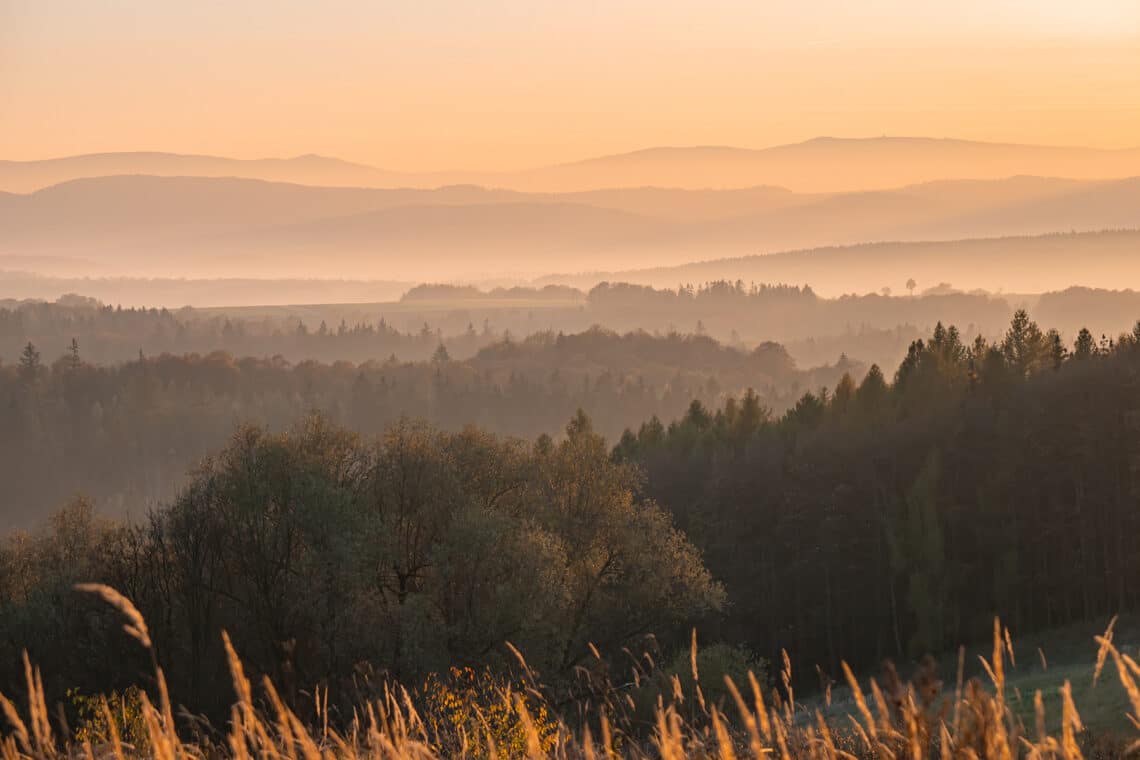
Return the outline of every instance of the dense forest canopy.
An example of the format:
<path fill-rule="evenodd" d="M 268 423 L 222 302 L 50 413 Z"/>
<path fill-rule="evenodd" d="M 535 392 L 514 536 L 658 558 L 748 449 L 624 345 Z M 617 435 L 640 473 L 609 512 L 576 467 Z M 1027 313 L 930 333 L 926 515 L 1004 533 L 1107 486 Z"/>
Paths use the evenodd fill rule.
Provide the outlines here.
<path fill-rule="evenodd" d="M 80 578 L 114 583 L 144 605 L 185 692 L 209 703 L 201 683 L 225 667 L 214 631 L 223 626 L 235 634 L 254 666 L 290 688 L 314 678 L 347 679 L 361 658 L 390 673 L 420 673 L 450 664 L 494 665 L 503 638 L 521 644 L 547 674 L 568 673 L 596 642 L 617 646 L 654 631 L 666 652 L 681 646 L 683 626 L 699 623 L 705 636 L 752 656 L 775 657 L 786 646 L 801 672 L 837 675 L 840 657 L 861 668 L 885 657 L 904 659 L 985 638 L 999 609 L 1018 631 L 1033 631 L 1136 607 L 1139 563 L 1131 538 L 1140 532 L 1140 329 L 1102 341 L 1083 330 L 1071 344 L 1018 311 L 1000 340 L 968 339 L 940 323 L 926 340 L 915 341 L 891 378 L 874 365 L 857 381 L 848 373 L 778 414 L 751 390 L 714 404 L 695 399 L 669 424 L 652 415 L 609 447 L 584 412 L 577 412 L 557 440 L 541 434 L 529 442 L 493 436 L 472 426 L 453 433 L 396 418 L 371 439 L 314 416 L 285 435 L 246 425 L 192 473 L 177 496 L 126 524 L 96 517 L 89 502 L 76 500 L 35 533 L 10 533 L 0 553 L 1 642 L 36 642 L 36 658 L 90 688 L 109 688 L 132 676 L 121 667 L 105 669 L 92 653 L 116 646 L 105 622 L 67 588 Z M 188 383 L 176 379 L 186 359 L 151 360 L 116 370 L 132 382 L 130 398 L 146 398 L 183 384 L 209 396 L 227 386 L 242 363 L 219 357 L 201 362 L 210 373 Z M 106 372 L 77 363 L 50 380 L 63 390 L 56 406 Z M 26 394 L 40 393 L 43 371 L 31 347 L 11 379 Z M 567 338 L 499 348 L 500 353 L 557 351 Z M 378 635 L 361 639 L 348 619 L 362 615 Z M 280 369 L 255 362 L 247 367 L 264 384 Z M 698 355 L 727 349 L 688 338 Z M 67 645 L 44 628 L 69 631 Z"/>
<path fill-rule="evenodd" d="M 137 514 L 175 492 L 187 470 L 225 441 L 236 423 L 253 422 L 281 432 L 312 410 L 321 410 L 330 420 L 364 433 L 378 433 L 402 417 L 423 418 L 452 431 L 472 423 L 491 431 L 528 437 L 556 433 L 577 409 L 585 409 L 609 438 L 655 414 L 668 419 L 681 414 L 693 398 L 715 405 L 725 396 L 755 386 L 774 409 L 790 406 L 804 389 L 834 384 L 845 371 L 858 371 L 859 365 L 849 360 L 807 371 L 797 369 L 780 346 L 767 343 L 751 351 L 724 346 L 706 336 L 625 334 L 596 329 L 576 335 L 537 334 L 522 341 L 503 340 L 462 361 L 450 359 L 448 345 L 431 336 L 422 340 L 434 350 L 427 361 L 301 362 L 293 364 L 281 358 L 236 358 L 228 353 L 140 356 L 129 362 L 104 366 L 87 363 L 86 344 L 73 340 L 55 357 L 28 341 L 14 362 L 0 365 L 0 472 L 10 507 L 2 516 L 5 526 L 34 524 L 61 500 L 80 490 L 90 494 L 109 514 Z M 318 334 L 297 340 L 334 343 L 379 340 L 377 333 Z M 99 312 L 108 325 L 144 323 L 156 315 L 145 312 Z"/>
<path fill-rule="evenodd" d="M 819 664 L 835 674 L 840 657 L 904 658 L 983 638 L 999 610 L 1019 630 L 1041 629 L 1137 607 L 1134 579 L 1140 566 L 1132 537 L 1140 531 L 1140 322 L 1130 334 L 1099 341 L 1083 330 L 1071 347 L 1018 311 L 1001 341 L 964 340 L 955 328 L 938 326 L 928 340 L 915 342 L 891 382 L 874 366 L 859 383 L 846 376 L 830 391 L 807 394 L 783 416 L 769 416 L 755 398 L 731 400 L 715 412 L 695 402 L 683 418 L 666 426 L 654 419 L 621 437 L 615 458 L 645 467 L 645 492 L 670 511 L 729 590 L 730 607 L 719 634 L 769 652 L 786 645 L 807 665 Z"/>

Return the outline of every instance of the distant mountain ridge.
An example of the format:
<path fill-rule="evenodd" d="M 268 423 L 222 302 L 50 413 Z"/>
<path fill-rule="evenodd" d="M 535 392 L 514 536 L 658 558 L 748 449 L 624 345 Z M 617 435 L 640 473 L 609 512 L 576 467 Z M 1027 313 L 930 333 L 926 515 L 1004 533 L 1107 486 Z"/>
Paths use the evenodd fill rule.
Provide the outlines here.
<path fill-rule="evenodd" d="M 182 176 L 239 177 L 322 186 L 431 188 L 451 184 L 471 184 L 527 192 L 577 192 L 606 188 L 657 187 L 691 189 L 732 189 L 771 184 L 798 192 L 844 192 L 879 189 L 946 179 L 998 179 L 1021 174 L 1091 180 L 1140 175 L 1140 148 L 1112 149 L 1028 145 L 914 137 L 843 138 L 821 137 L 798 143 L 755 149 L 722 146 L 656 147 L 517 171 L 481 171 L 399 172 L 312 154 L 290 158 L 236 159 L 213 156 L 149 152 L 92 154 L 32 161 L 0 161 L 0 191 L 26 193 L 75 178 L 127 174 Z"/>
<path fill-rule="evenodd" d="M 942 240 L 1140 227 L 1140 178 L 1095 182 L 1025 177 L 994 181 L 943 181 L 881 191 L 827 194 L 798 194 L 767 187 L 719 191 L 636 189 L 557 194 L 530 194 L 463 185 L 430 190 L 314 187 L 234 178 L 115 176 L 68 181 L 30 194 L 0 194 L 0 269 L 28 269 L 27 262 L 41 262 L 33 269 L 57 274 L 216 277 L 349 277 L 408 280 L 535 276 L 560 271 L 626 270 L 796 249 L 889 240 Z M 1095 260 L 1072 263 L 1096 267 Z M 96 262 L 95 272 L 81 262 Z"/>
<path fill-rule="evenodd" d="M 374 187 L 400 186 L 404 175 L 338 159 L 311 154 L 288 158 L 238 159 L 206 155 L 153 152 L 127 152 L 90 154 L 30 161 L 0 161 L 0 190 L 25 193 L 77 179 L 119 175 L 230 177 L 323 186 Z"/>
<path fill-rule="evenodd" d="M 846 192 L 888 188 L 940 180 L 969 179 L 997 179 L 1020 175 L 1052 176 L 1086 180 L 1118 178 L 1140 174 L 1140 148 L 1108 149 L 1028 145 L 914 137 L 845 138 L 820 137 L 798 143 L 759 149 L 746 149 L 723 146 L 652 148 L 523 172 L 511 186 L 517 189 L 554 184 L 568 187 L 597 180 L 598 176 L 636 175 L 640 184 L 695 188 L 721 188 L 760 184 L 783 186 L 798 192 Z"/>

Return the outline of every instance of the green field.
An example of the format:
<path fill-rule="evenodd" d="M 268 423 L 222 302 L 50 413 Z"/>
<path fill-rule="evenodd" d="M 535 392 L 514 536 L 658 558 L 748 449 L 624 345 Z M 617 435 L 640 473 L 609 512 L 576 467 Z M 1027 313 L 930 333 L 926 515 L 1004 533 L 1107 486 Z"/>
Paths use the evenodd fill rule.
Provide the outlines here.
<path fill-rule="evenodd" d="M 1098 646 L 1093 638 L 1103 633 L 1110 621 L 1106 619 L 1063 627 L 1034 635 L 1012 638 L 1014 663 L 1003 653 L 1006 683 L 1006 702 L 1032 735 L 1035 721 L 1034 693 L 1041 691 L 1046 714 L 1046 728 L 1051 733 L 1059 732 L 1061 723 L 1061 688 L 1066 681 L 1070 682 L 1075 703 L 1085 727 L 1092 735 L 1131 735 L 1132 729 L 1126 716 L 1131 710 L 1129 699 L 1119 680 L 1113 660 L 1109 658 L 1097 683 L 1092 684 Z M 801 701 L 802 721 L 812 717 L 818 708 L 834 725 L 847 724 L 848 716 L 859 717 L 849 688 L 845 684 L 834 686 L 830 709 L 821 695 L 813 695 Z M 1140 647 L 1140 617 L 1126 616 L 1118 620 L 1114 629 L 1114 642 L 1122 653 L 1136 656 Z M 978 658 L 992 658 L 992 643 L 965 648 L 964 679 L 977 678 L 992 692 L 993 684 Z M 944 695 L 952 702 L 956 679 L 958 652 L 943 654 L 938 660 Z M 870 679 L 882 680 L 877 671 L 859 674 L 861 686 L 868 691 Z M 899 667 L 899 676 L 908 679 L 913 668 Z"/>

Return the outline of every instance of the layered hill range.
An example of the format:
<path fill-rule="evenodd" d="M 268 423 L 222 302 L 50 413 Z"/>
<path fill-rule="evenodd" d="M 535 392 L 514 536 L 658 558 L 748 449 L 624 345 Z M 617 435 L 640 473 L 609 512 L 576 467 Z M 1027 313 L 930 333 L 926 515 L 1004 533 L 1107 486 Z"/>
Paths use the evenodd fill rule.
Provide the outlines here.
<path fill-rule="evenodd" d="M 403 174 L 316 156 L 252 161 L 152 153 L 108 154 L 0 164 L 0 268 L 89 276 L 320 277 L 447 280 L 639 269 L 800 249 L 880 241 L 940 241 L 1140 227 L 1140 151 L 1057 148 L 920 139 L 884 138 L 865 140 L 822 139 L 764 150 L 721 148 L 661 148 L 520 172 Z M 1113 283 L 1139 285 L 1132 270 L 1106 273 Z M 979 286 L 1020 288 L 1020 284 L 978 282 Z M 951 271 L 941 278 L 964 282 Z"/>
<path fill-rule="evenodd" d="M 1055 176 L 1076 179 L 1105 179 L 1140 175 L 1140 149 L 1104 149 L 1026 145 L 943 139 L 897 137 L 854 139 L 822 137 L 799 143 L 754 150 L 721 146 L 661 147 L 512 172 L 399 172 L 317 155 L 278 159 L 242 160 L 210 156 L 147 152 L 94 154 L 34 161 L 0 161 L 0 191 L 26 193 L 76 178 L 129 174 L 164 176 L 234 177 L 321 186 L 434 188 L 454 184 L 469 184 L 528 192 L 575 192 L 603 187 L 666 187 L 688 189 L 737 189 L 769 184 L 805 193 L 885 189 L 940 179 L 996 179 L 1019 175 Z"/>

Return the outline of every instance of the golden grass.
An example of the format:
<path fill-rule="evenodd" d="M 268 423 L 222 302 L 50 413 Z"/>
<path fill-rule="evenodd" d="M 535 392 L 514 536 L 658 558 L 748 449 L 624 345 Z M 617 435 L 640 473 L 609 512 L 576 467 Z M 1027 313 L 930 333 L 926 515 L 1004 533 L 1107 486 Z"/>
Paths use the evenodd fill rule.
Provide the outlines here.
<path fill-rule="evenodd" d="M 863 758 L 878 760 L 977 760 L 984 759 L 1083 760 L 1090 746 L 1068 680 L 1060 689 L 1062 716 L 1060 737 L 1047 734 L 1041 690 L 1035 691 L 1033 738 L 1006 703 L 1004 656 L 1014 657 L 1011 635 L 995 620 L 992 659 L 982 661 L 994 687 L 986 690 L 978 680 L 961 681 L 962 657 L 954 694 L 930 694 L 923 684 L 900 682 L 890 669 L 883 684 L 869 680 L 871 700 L 847 663 L 842 665 L 859 718 L 831 724 L 819 710 L 808 716 L 792 697 L 790 660 L 785 653 L 781 676 L 783 695 L 773 690 L 766 699 L 760 682 L 750 673 L 751 702 L 726 675 L 730 706 L 706 703 L 700 691 L 695 632 L 690 659 L 697 712 L 679 710 L 685 697 L 676 678 L 669 701 L 659 695 L 650 737 L 623 733 L 611 722 L 613 703 L 598 703 L 579 730 L 551 718 L 537 688 L 528 687 L 522 692 L 502 690 L 494 717 L 476 703 L 459 705 L 476 719 L 458 724 L 419 711 L 410 693 L 399 686 L 386 686 L 381 697 L 358 706 L 349 725 L 333 727 L 328 720 L 328 693 L 313 692 L 315 724 L 303 723 L 266 677 L 256 692 L 228 635 L 222 634 L 235 696 L 224 743 L 206 746 L 181 739 L 162 670 L 155 664 L 156 701 L 141 695 L 147 742 L 138 747 L 124 743 L 105 699 L 102 708 L 107 734 L 95 743 L 74 740 L 52 727 L 41 675 L 26 656 L 24 661 L 28 698 L 24 713 L 8 698 L 0 694 L 0 710 L 7 725 L 0 735 L 0 760 L 55 760 L 61 758 L 124 760 L 142 757 L 166 760 L 434 760 L 445 758 L 555 760 L 604 760 L 655 758 L 666 760 L 818 759 Z M 1112 643 L 1112 624 L 1100 638 L 1094 678 L 1111 658 L 1134 711 L 1122 725 L 1122 738 L 1140 731 L 1140 665 Z M 127 633 L 154 654 L 145 621 L 128 599 L 109 587 L 90 585 L 81 588 L 98 595 L 124 614 Z M 1120 743 L 1092 747 L 1095 757 L 1120 756 L 1140 750 L 1140 740 L 1123 738 Z M 513 742 L 496 729 L 505 714 L 513 719 L 522 739 Z M 525 670 L 523 654 L 509 647 Z M 532 673 L 527 673 L 528 683 L 538 685 Z"/>

